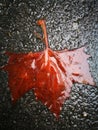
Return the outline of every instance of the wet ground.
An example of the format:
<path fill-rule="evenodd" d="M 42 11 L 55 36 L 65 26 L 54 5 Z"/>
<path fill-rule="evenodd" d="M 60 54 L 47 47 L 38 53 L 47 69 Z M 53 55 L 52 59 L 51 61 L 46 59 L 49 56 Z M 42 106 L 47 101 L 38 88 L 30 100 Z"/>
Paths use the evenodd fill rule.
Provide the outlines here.
<path fill-rule="evenodd" d="M 0 66 L 5 64 L 8 58 L 3 54 L 6 50 L 14 52 L 27 52 L 34 51 L 32 52 L 43 50 L 44 46 L 42 42 L 34 36 L 34 30 L 41 31 L 40 29 L 36 24 L 36 20 L 43 18 L 46 19 L 47 28 L 50 48 L 54 50 L 61 50 L 65 48 L 71 49 L 78 48 L 84 45 L 87 47 L 86 53 L 92 56 L 88 61 L 90 66 L 90 70 L 93 77 L 96 83 L 96 86 L 98 86 L 98 0 L 38 0 L 0 0 Z M 70 99 L 66 101 L 61 112 L 60 119 L 57 121 L 50 111 L 43 105 L 35 100 L 34 94 L 30 91 L 23 96 L 14 106 L 11 102 L 11 97 L 9 88 L 7 87 L 8 81 L 7 73 L 0 71 L 0 130 L 7 129 L 12 129 L 19 130 L 17 129 L 30 130 L 62 130 L 98 130 L 98 87 L 88 86 L 90 85 L 77 84 L 73 85 Z"/>

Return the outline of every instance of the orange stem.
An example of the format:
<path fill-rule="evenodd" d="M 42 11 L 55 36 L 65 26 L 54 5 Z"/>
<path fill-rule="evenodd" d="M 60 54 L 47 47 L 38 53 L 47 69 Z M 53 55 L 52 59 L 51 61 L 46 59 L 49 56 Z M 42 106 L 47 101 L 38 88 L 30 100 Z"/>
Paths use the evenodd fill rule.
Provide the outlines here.
<path fill-rule="evenodd" d="M 38 19 L 37 24 L 41 26 L 43 33 L 43 38 L 47 49 L 48 47 L 48 37 L 47 33 L 46 24 L 45 20 L 39 20 Z"/>

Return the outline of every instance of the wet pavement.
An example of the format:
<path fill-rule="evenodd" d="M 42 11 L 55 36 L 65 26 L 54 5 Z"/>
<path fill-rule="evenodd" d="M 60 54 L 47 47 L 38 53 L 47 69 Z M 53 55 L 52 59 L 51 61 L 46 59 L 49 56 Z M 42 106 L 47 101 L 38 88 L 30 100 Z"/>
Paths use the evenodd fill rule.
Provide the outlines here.
<path fill-rule="evenodd" d="M 38 0 L 40 1 L 34 0 L 1 0 L 0 3 L 0 66 L 5 64 L 8 58 L 3 54 L 5 51 L 20 52 L 40 51 L 44 49 L 44 44 L 40 40 L 36 38 L 34 34 L 34 30 L 41 33 L 41 29 L 36 25 L 36 20 L 44 18 L 46 20 L 49 43 L 50 48 L 54 50 L 61 50 L 65 48 L 71 49 L 78 48 L 86 44 L 86 53 L 91 55 L 88 61 L 90 68 L 91 73 L 96 83 L 96 87 L 80 84 L 74 84 L 72 88 L 70 100 L 65 101 L 59 120 L 57 121 L 50 111 L 40 102 L 36 101 L 32 90 L 27 93 L 14 105 L 12 105 L 10 91 L 8 87 L 8 80 L 7 73 L 0 71 L 0 130 L 7 129 L 12 129 L 19 130 L 17 129 L 30 130 L 44 130 L 89 130 L 97 130 L 98 128 L 98 68 L 98 0 L 58 0 L 60 1 L 54 0 Z"/>

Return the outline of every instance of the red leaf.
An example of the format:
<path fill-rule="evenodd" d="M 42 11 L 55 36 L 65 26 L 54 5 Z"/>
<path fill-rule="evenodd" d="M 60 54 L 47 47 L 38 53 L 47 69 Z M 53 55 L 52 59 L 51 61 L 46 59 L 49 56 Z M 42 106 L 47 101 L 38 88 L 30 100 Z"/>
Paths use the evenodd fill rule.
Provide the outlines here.
<path fill-rule="evenodd" d="M 14 102 L 20 98 L 22 96 L 28 91 L 33 88 L 33 90 L 37 100 L 38 99 L 50 109 L 50 111 L 54 113 L 56 117 L 58 117 L 62 108 L 62 106 L 64 102 L 69 96 L 73 83 L 77 82 L 91 85 L 95 85 L 93 79 L 90 74 L 89 71 L 89 66 L 87 62 L 87 58 L 89 58 L 89 55 L 85 54 L 83 51 L 85 47 L 73 50 L 70 51 L 66 49 L 62 51 L 55 51 L 51 50 L 48 46 L 48 39 L 46 30 L 45 21 L 44 20 L 40 20 L 36 23 L 41 26 L 44 34 L 42 39 L 46 45 L 46 49 L 44 51 L 40 52 L 32 53 L 32 52 L 25 54 L 19 54 L 6 52 L 6 53 L 9 57 L 9 59 L 8 64 L 3 67 L 4 70 L 8 72 L 9 80 L 8 78 L 8 83 L 12 94 L 12 98 Z M 40 35 L 36 33 L 36 34 L 40 39 Z"/>

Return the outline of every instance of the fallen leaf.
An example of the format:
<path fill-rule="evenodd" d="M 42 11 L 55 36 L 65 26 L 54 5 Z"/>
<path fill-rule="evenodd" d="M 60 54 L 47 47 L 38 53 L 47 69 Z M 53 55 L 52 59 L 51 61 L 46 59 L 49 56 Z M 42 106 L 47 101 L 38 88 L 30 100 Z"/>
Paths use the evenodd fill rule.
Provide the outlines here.
<path fill-rule="evenodd" d="M 37 100 L 39 100 L 48 107 L 52 113 L 54 113 L 57 118 L 58 118 L 62 109 L 62 106 L 67 98 L 69 97 L 71 89 L 73 83 L 80 83 L 92 85 L 96 85 L 95 84 L 91 75 L 89 71 L 89 66 L 87 62 L 87 58 L 91 57 L 90 56 L 84 53 L 85 46 L 78 49 L 70 50 L 65 49 L 60 51 L 55 51 L 51 50 L 48 46 L 48 38 L 46 30 L 45 20 L 38 20 L 37 23 L 42 28 L 43 32 L 43 39 L 39 34 L 35 34 L 44 42 L 46 46 L 45 50 L 44 50 L 40 52 L 34 52 L 36 53 L 31 52 L 23 54 L 24 53 L 14 53 L 6 52 L 6 53 L 9 57 L 8 63 L 4 66 L 1 68 L 8 72 L 8 84 L 10 88 L 11 93 L 13 102 L 15 102 L 28 91 L 31 89 L 33 89 L 35 95 Z"/>

